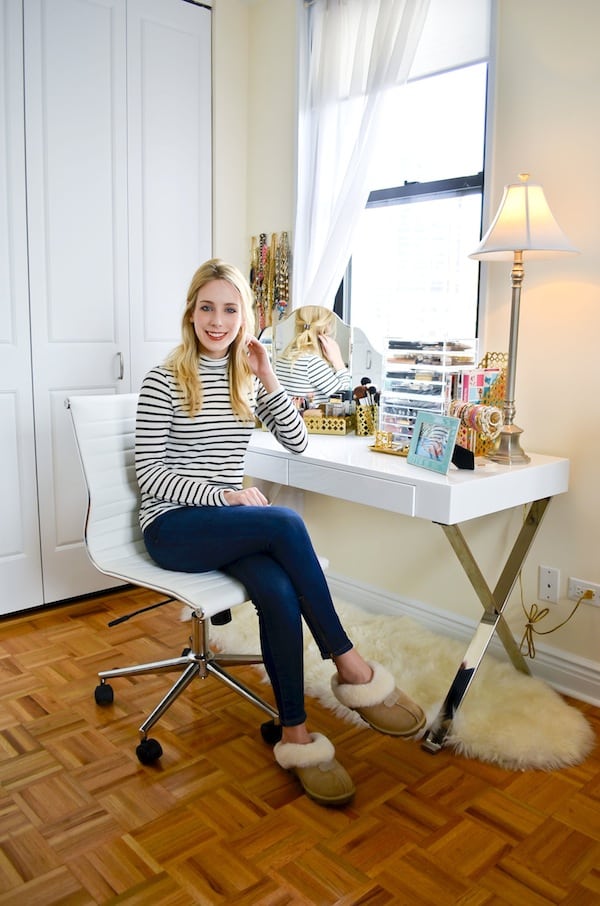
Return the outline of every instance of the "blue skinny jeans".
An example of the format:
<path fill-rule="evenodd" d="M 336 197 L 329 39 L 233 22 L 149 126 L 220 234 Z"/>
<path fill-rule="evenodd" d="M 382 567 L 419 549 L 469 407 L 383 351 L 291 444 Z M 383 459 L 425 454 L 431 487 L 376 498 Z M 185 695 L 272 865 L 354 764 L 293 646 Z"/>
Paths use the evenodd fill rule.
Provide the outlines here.
<path fill-rule="evenodd" d="M 156 518 L 144 532 L 145 545 L 152 559 L 162 568 L 190 572 L 203 572 L 217 569 L 239 580 L 245 587 L 258 613 L 260 641 L 264 665 L 272 685 L 282 726 L 295 726 L 305 722 L 304 693 L 302 616 L 313 636 L 323 659 L 343 654 L 352 648 L 335 610 L 326 580 L 302 518 L 292 509 L 274 506 L 259 507 L 249 506 L 226 507 L 191 506 L 174 509 Z"/>

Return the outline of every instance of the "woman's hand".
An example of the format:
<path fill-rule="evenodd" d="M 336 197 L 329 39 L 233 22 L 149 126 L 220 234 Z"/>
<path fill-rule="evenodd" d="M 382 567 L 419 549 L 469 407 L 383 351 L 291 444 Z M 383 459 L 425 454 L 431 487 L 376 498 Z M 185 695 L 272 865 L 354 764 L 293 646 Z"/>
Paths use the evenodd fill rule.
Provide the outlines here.
<path fill-rule="evenodd" d="M 229 490 L 224 492 L 224 496 L 226 501 L 229 506 L 269 506 L 269 501 L 257 487 L 249 487 L 238 491 Z"/>
<path fill-rule="evenodd" d="M 254 337 L 249 337 L 246 343 L 248 362 L 251 371 L 261 382 L 268 393 L 278 389 L 280 385 L 278 380 L 274 373 L 271 365 L 266 347 L 258 340 Z"/>
<path fill-rule="evenodd" d="M 343 360 L 339 344 L 333 337 L 321 333 L 318 338 L 325 358 L 336 371 L 344 370 L 346 366 Z"/>

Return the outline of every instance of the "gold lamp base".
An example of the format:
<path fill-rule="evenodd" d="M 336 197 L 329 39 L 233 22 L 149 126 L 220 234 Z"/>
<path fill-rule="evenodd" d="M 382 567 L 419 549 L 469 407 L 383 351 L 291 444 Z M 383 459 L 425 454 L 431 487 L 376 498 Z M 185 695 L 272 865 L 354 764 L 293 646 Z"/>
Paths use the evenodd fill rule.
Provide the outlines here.
<path fill-rule="evenodd" d="M 523 429 L 513 424 L 504 425 L 498 437 L 492 450 L 486 454 L 488 459 L 506 465 L 529 463 L 531 458 L 522 450 L 520 443 L 520 439 Z"/>

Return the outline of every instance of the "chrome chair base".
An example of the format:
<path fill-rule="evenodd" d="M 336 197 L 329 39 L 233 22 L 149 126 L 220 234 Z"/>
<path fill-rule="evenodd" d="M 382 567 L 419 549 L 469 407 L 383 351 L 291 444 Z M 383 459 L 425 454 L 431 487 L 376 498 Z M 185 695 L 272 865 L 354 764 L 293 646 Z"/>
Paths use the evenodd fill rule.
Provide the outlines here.
<path fill-rule="evenodd" d="M 246 665 L 254 665 L 262 663 L 262 655 L 217 653 L 213 652 L 209 646 L 208 619 L 198 611 L 192 611 L 192 631 L 189 639 L 190 647 L 185 649 L 180 657 L 98 672 L 100 683 L 96 691 L 96 700 L 98 704 L 109 704 L 112 700 L 112 694 L 107 680 L 120 677 L 181 671 L 181 675 L 139 728 L 140 740 L 143 745 L 147 740 L 147 733 L 192 681 L 196 677 L 203 679 L 213 676 L 240 694 L 247 700 L 268 714 L 274 721 L 278 723 L 278 712 L 270 705 L 243 683 L 228 673 L 225 668 Z"/>

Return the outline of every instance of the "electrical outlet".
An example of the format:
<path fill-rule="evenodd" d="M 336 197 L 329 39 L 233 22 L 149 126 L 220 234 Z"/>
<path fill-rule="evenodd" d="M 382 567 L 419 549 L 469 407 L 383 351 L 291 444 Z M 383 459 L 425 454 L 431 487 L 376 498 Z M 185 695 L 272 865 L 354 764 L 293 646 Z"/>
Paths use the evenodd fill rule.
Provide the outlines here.
<path fill-rule="evenodd" d="M 554 603 L 558 603 L 559 595 L 560 571 L 556 568 L 540 565 L 538 573 L 538 600 Z"/>
<path fill-rule="evenodd" d="M 600 606 L 600 585 L 596 583 L 590 582 L 576 578 L 570 577 L 568 581 L 568 599 L 576 601 L 588 590 L 592 591 L 594 597 L 584 599 L 584 603 Z"/>

